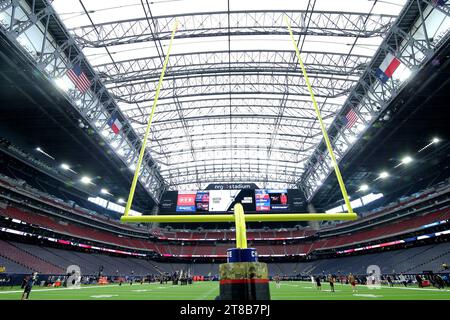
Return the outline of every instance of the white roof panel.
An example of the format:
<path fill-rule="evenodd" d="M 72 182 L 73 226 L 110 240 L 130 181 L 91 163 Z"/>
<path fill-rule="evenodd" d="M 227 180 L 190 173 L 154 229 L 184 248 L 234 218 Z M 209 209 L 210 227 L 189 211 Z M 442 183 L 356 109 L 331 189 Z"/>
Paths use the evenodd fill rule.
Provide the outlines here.
<path fill-rule="evenodd" d="M 162 175 L 171 189 L 196 189 L 215 182 L 253 182 L 263 187 L 282 188 L 293 187 L 303 171 L 305 162 L 311 155 L 322 138 L 319 126 L 295 58 L 293 47 L 282 18 L 284 11 L 299 11 L 289 14 L 316 94 L 325 124 L 329 126 L 344 103 L 349 91 L 353 87 L 383 39 L 383 33 L 396 18 L 406 1 L 323 0 L 319 1 L 263 0 L 217 0 L 213 1 L 191 0 L 144 1 L 129 0 L 54 0 L 53 5 L 63 21 L 79 42 L 89 61 L 99 73 L 125 115 L 139 134 L 143 135 L 164 56 L 168 48 L 168 35 L 174 21 L 171 17 L 176 14 L 181 23 L 173 44 L 169 65 L 155 116 L 148 148 L 154 159 L 159 163 Z"/>

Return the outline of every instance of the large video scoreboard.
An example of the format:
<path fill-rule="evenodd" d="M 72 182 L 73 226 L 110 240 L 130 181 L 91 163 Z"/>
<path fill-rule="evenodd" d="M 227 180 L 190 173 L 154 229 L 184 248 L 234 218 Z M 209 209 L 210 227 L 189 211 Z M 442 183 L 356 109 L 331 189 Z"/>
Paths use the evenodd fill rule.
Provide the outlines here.
<path fill-rule="evenodd" d="M 196 191 L 169 191 L 164 194 L 161 201 L 160 210 L 160 214 L 179 213 L 225 213 L 233 212 L 233 208 L 236 203 L 242 203 L 245 212 L 263 213 L 266 212 L 303 212 L 305 209 L 305 200 L 301 191 L 297 189 L 252 189 L 254 188 L 234 189 L 219 188 L 215 189 Z"/>

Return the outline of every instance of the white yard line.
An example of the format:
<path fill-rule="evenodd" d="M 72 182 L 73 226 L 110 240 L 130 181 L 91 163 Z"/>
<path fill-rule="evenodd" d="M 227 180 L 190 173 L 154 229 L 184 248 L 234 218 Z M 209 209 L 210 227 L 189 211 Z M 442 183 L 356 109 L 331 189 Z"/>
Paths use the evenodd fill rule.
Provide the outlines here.
<path fill-rule="evenodd" d="M 47 291 L 68 290 L 77 290 L 91 288 L 92 288 L 115 287 L 120 285 L 116 284 L 112 284 L 108 285 L 90 285 L 82 286 L 78 288 L 57 288 L 39 289 L 36 286 L 33 290 L 33 292 L 43 291 Z M 0 294 L 16 293 L 20 293 L 24 291 L 22 290 L 2 291 L 0 289 Z M 158 283 L 152 282 L 154 283 L 146 283 L 146 285 L 160 285 L 158 281 Z M 124 287 L 128 285 L 128 287 L 132 287 L 127 283 L 123 283 L 122 286 Z M 134 284 L 137 285 L 141 285 L 138 283 Z"/>
<path fill-rule="evenodd" d="M 215 287 L 213 287 L 201 296 L 197 297 L 196 300 L 203 300 L 205 299 L 211 294 L 218 289 Z"/>
<path fill-rule="evenodd" d="M 33 292 L 50 291 L 69 290 L 78 290 L 92 288 L 93 288 L 114 287 L 119 285 L 97 285 L 93 286 L 84 286 L 77 288 L 58 288 L 40 289 L 36 289 L 32 290 Z M 15 290 L 13 291 L 0 291 L 0 294 L 16 293 L 20 293 L 24 291 L 22 290 Z"/>
<path fill-rule="evenodd" d="M 450 290 L 445 289 L 441 289 L 425 288 L 418 288 L 400 287 L 395 287 L 383 286 L 382 288 L 398 289 L 405 290 L 412 290 L 425 291 L 429 291 L 446 292 L 450 292 Z"/>
<path fill-rule="evenodd" d="M 446 292 L 450 292 L 450 290 L 445 289 L 429 288 L 422 288 L 402 287 L 396 287 L 384 286 L 384 285 L 379 288 L 381 289 L 386 289 L 384 288 L 395 289 L 408 290 L 425 291 L 429 291 Z M 358 286 L 360 288 L 370 289 L 365 285 L 357 285 L 356 287 L 358 290 Z M 348 286 L 350 286 L 346 284 L 337 283 L 334 285 Z M 369 290 L 378 290 L 375 288 L 373 288 Z"/>

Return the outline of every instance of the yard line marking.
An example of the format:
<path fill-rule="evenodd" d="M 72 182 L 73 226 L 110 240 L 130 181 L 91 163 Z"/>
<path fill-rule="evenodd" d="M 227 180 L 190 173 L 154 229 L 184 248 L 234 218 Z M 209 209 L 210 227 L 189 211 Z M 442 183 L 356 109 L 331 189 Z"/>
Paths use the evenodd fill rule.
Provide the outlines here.
<path fill-rule="evenodd" d="M 218 289 L 215 287 L 212 288 L 201 296 L 196 299 L 197 300 L 203 300 L 209 296 L 211 293 L 212 295 L 213 290 L 214 291 Z"/>
<path fill-rule="evenodd" d="M 383 297 L 382 295 L 365 294 L 364 294 L 353 294 L 353 296 L 362 297 L 376 298 Z"/>
<path fill-rule="evenodd" d="M 138 290 L 131 290 L 134 292 L 149 292 L 153 290 L 148 289 L 140 289 Z"/>
<path fill-rule="evenodd" d="M 40 289 L 36 289 L 31 292 L 51 291 L 70 290 L 78 290 L 92 288 L 93 288 L 114 287 L 119 285 L 98 285 L 94 286 L 79 287 L 69 288 L 58 288 Z M 22 290 L 15 290 L 13 291 L 0 291 L 0 294 L 17 293 L 21 293 L 24 291 Z"/>
<path fill-rule="evenodd" d="M 431 291 L 444 292 L 450 292 L 450 290 L 446 289 L 440 289 L 434 288 L 436 289 L 430 288 L 418 288 L 400 287 L 390 287 L 386 286 L 386 287 L 383 286 L 382 288 L 396 289 L 407 290 Z"/>
<path fill-rule="evenodd" d="M 384 288 L 393 289 L 409 290 L 424 291 L 433 291 L 446 292 L 450 292 L 450 290 L 445 289 L 429 288 L 420 288 L 402 287 L 395 287 L 385 286 L 381 286 L 381 289 L 386 289 Z M 345 286 L 349 286 L 350 285 L 337 283 L 337 285 Z M 368 287 L 365 285 L 360 284 L 359 287 L 363 287 L 366 288 Z M 375 288 L 371 289 L 368 288 L 370 290 L 379 290 Z M 358 286 L 356 287 L 358 288 Z"/>

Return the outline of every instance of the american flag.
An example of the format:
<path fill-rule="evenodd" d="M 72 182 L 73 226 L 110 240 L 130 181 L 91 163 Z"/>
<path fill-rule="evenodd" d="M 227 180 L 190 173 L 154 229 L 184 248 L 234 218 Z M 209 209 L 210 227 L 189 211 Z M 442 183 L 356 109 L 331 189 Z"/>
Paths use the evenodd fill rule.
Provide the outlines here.
<path fill-rule="evenodd" d="M 350 109 L 350 110 L 345 117 L 344 122 L 345 120 L 346 126 L 346 128 L 351 128 L 357 121 L 359 119 L 356 113 L 353 109 Z"/>
<path fill-rule="evenodd" d="M 91 83 L 84 72 L 81 69 L 80 65 L 76 64 L 66 72 L 71 81 L 73 82 L 77 89 L 84 93 L 88 90 L 91 85 Z"/>

